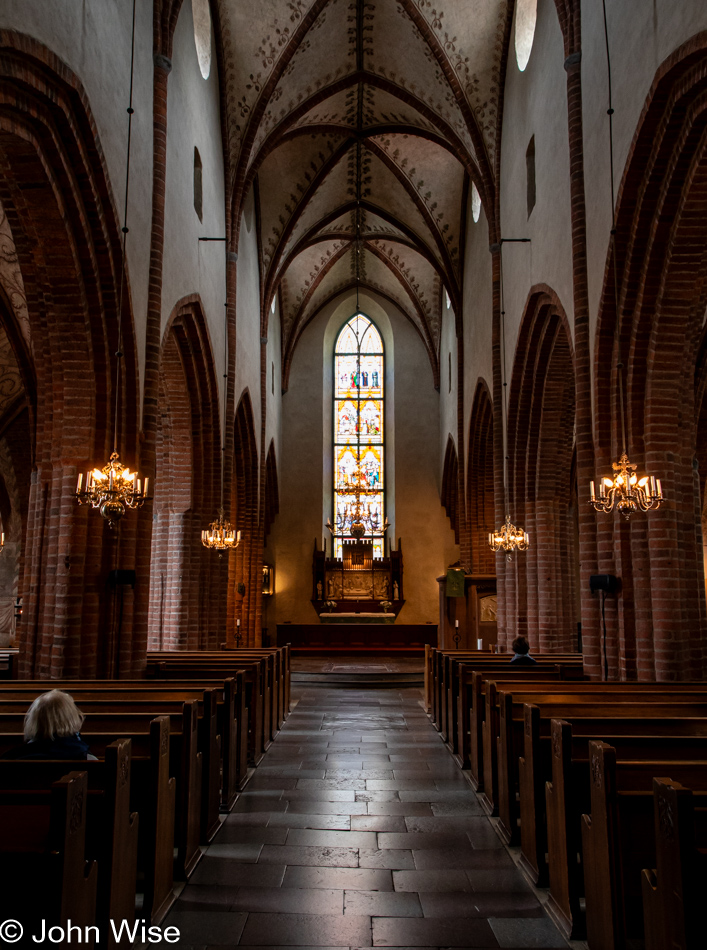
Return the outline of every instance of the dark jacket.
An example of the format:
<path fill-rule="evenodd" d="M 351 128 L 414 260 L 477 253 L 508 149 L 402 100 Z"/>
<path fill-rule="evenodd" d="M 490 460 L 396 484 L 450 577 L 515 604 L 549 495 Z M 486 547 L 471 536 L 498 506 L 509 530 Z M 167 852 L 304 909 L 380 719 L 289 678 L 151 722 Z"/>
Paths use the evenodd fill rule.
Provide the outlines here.
<path fill-rule="evenodd" d="M 519 665 L 536 665 L 537 661 L 528 654 L 523 655 L 521 654 L 515 654 L 509 663 Z"/>
<path fill-rule="evenodd" d="M 63 759 L 76 760 L 89 758 L 89 745 L 80 737 L 80 733 L 72 736 L 62 737 L 56 737 L 50 741 L 46 739 L 28 742 L 20 747 L 11 749 L 1 757 L 3 758 L 22 759 Z"/>

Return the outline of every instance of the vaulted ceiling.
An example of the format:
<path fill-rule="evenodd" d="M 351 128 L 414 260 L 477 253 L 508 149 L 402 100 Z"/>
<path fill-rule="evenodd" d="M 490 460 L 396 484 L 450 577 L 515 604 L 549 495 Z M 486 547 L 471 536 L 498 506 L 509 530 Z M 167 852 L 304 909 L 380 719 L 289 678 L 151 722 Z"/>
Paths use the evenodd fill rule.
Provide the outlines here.
<path fill-rule="evenodd" d="M 228 145 L 231 174 L 233 232 L 237 236 L 243 203 L 254 186 L 259 206 L 262 313 L 265 322 L 274 296 L 279 294 L 285 368 L 303 330 L 327 302 L 359 283 L 395 303 L 417 327 L 438 377 L 441 313 L 446 291 L 458 313 L 461 296 L 464 227 L 469 183 L 473 180 L 487 209 L 493 212 L 502 79 L 513 0 L 219 0 Z"/>

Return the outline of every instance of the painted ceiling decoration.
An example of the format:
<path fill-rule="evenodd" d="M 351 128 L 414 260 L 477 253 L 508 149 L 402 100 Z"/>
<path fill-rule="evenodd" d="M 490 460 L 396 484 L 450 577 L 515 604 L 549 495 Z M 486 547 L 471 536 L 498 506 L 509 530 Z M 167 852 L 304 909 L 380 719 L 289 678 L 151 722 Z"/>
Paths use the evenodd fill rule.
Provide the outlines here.
<path fill-rule="evenodd" d="M 236 244 L 245 200 L 255 186 L 260 214 L 260 254 L 263 322 L 270 316 L 272 301 L 279 295 L 285 387 L 292 355 L 303 330 L 327 303 L 356 286 L 356 206 L 360 204 L 360 284 L 397 305 L 419 331 L 438 381 L 441 316 L 446 290 L 457 315 L 460 309 L 465 214 L 472 181 L 489 216 L 493 217 L 502 84 L 513 0 L 218 0 L 232 197 L 232 231 Z M 360 162 L 360 196 L 355 187 Z"/>

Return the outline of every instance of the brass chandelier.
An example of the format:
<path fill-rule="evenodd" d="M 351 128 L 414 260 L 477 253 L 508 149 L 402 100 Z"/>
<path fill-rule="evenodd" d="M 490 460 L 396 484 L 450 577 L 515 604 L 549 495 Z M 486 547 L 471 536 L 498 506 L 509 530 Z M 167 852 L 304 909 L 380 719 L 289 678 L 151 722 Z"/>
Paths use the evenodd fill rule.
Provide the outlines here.
<path fill-rule="evenodd" d="M 529 535 L 521 528 L 517 528 L 511 523 L 509 514 L 507 514 L 505 522 L 501 528 L 495 530 L 488 534 L 489 544 L 494 553 L 505 551 L 509 559 L 514 550 L 525 551 L 529 548 Z"/>
<path fill-rule="evenodd" d="M 505 552 L 507 560 L 511 562 L 514 551 L 526 551 L 529 547 L 529 534 L 522 528 L 517 527 L 510 521 L 510 514 L 507 512 L 504 524 L 488 534 L 489 545 L 494 553 Z M 501 325 L 501 333 L 503 402 L 502 407 L 502 433 L 504 444 L 504 499 L 508 501 L 507 474 L 508 451 L 507 440 L 507 387 L 505 367 L 505 317 L 503 283 L 503 268 L 501 255 L 500 260 Z M 512 239 L 525 243 L 528 239 Z M 503 239 L 500 244 L 502 256 Z"/>
<path fill-rule="evenodd" d="M 590 482 L 590 503 L 596 511 L 609 513 L 616 509 L 628 520 L 633 512 L 640 511 L 645 512 L 659 508 L 664 500 L 660 479 L 647 475 L 640 476 L 636 473 L 637 465 L 630 462 L 627 452 L 623 380 L 623 363 L 621 357 L 620 323 L 616 239 L 615 194 L 613 163 L 613 119 L 611 69 L 606 11 L 606 5 L 603 1 L 605 47 L 606 45 L 609 101 L 608 106 L 611 197 L 611 247 L 614 283 L 615 323 L 619 402 L 622 442 L 622 452 L 618 462 L 612 462 L 613 476 L 600 478 L 598 498 L 596 494 L 594 481 Z"/>
<path fill-rule="evenodd" d="M 379 511 L 372 510 L 370 502 L 366 503 L 366 496 L 379 494 L 376 489 L 366 489 L 365 484 L 365 475 L 360 466 L 360 457 L 356 467 L 351 475 L 345 476 L 345 487 L 350 490 L 354 496 L 354 500 L 345 504 L 335 515 L 335 525 L 328 521 L 327 526 L 332 534 L 344 534 L 350 524 L 348 532 L 355 538 L 359 539 L 364 537 L 368 530 L 372 534 L 385 533 L 390 526 L 387 517 L 381 522 Z"/>
<path fill-rule="evenodd" d="M 236 530 L 225 517 L 224 504 L 225 437 L 226 415 L 226 396 L 228 372 L 228 280 L 227 276 L 228 266 L 228 251 L 225 258 L 226 292 L 226 301 L 224 305 L 224 360 L 222 410 L 221 445 L 221 471 L 220 504 L 218 511 L 218 518 L 209 524 L 208 528 L 201 531 L 201 538 L 202 544 L 205 548 L 219 552 L 221 558 L 224 551 L 235 550 L 241 541 L 241 532 Z M 201 240 L 222 240 L 219 238 L 206 238 Z"/>
<path fill-rule="evenodd" d="M 129 104 L 127 108 L 128 124 L 124 211 L 122 234 L 122 250 L 118 315 L 118 345 L 116 353 L 115 399 L 114 414 L 114 447 L 107 464 L 101 469 L 95 468 L 87 473 L 85 489 L 83 485 L 83 472 L 78 475 L 76 498 L 79 505 L 89 505 L 100 512 L 111 530 L 115 530 L 127 508 L 134 509 L 141 508 L 147 499 L 149 478 L 145 478 L 144 487 L 137 475 L 121 463 L 118 451 L 118 430 L 121 369 L 123 356 L 122 345 L 122 318 L 125 275 L 127 237 L 129 230 L 127 225 L 130 170 L 130 160 L 133 107 L 133 90 L 135 35 L 135 0 L 133 1 Z"/>

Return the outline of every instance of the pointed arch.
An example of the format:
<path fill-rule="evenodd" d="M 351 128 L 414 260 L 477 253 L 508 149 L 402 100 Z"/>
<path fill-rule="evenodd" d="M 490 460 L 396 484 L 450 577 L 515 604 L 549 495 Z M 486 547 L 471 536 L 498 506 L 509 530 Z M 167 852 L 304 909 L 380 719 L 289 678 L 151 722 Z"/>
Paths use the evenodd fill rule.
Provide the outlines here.
<path fill-rule="evenodd" d="M 467 491 L 469 519 L 471 536 L 472 573 L 485 574 L 494 574 L 496 569 L 496 558 L 488 543 L 488 534 L 494 531 L 493 413 L 492 399 L 486 380 L 478 379 L 473 399 L 469 427 L 469 435 Z"/>
<path fill-rule="evenodd" d="M 453 438 L 449 434 L 446 448 L 443 468 L 441 492 L 441 502 L 450 521 L 450 525 L 454 532 L 455 543 L 459 544 L 460 532 L 459 501 L 458 493 L 459 468 L 457 452 Z"/>

